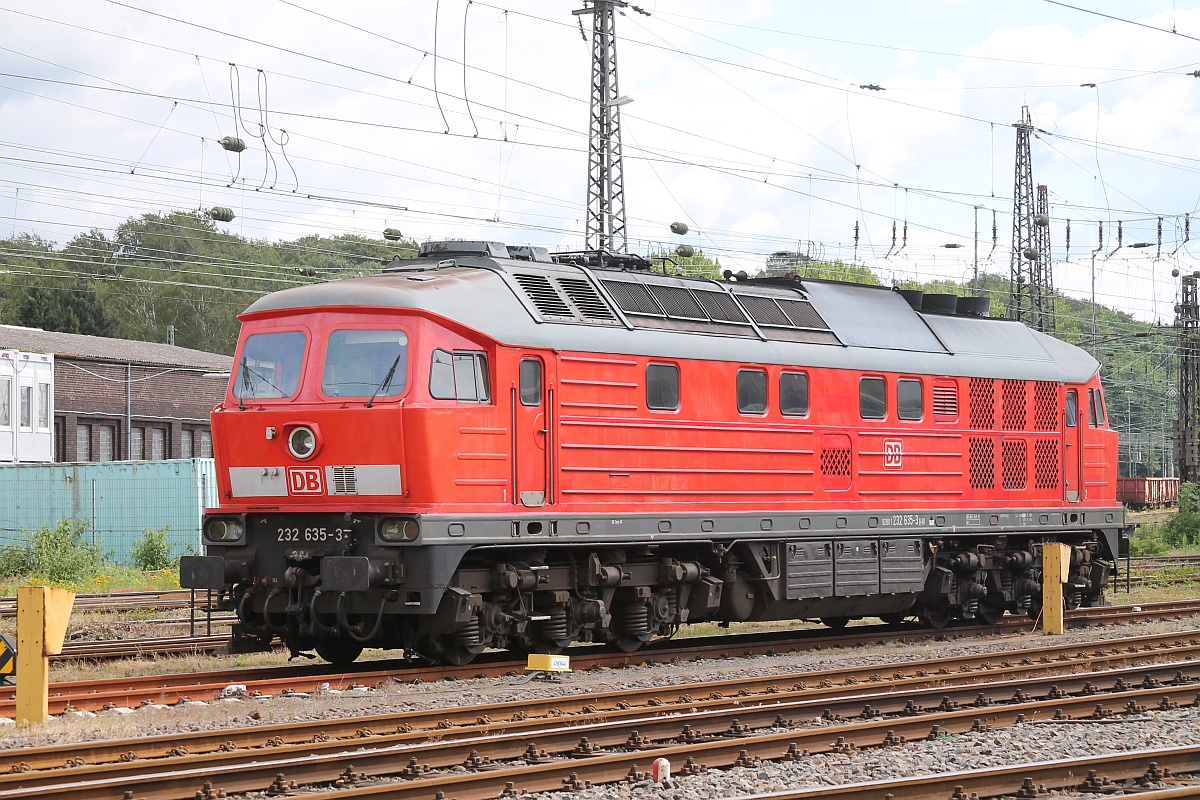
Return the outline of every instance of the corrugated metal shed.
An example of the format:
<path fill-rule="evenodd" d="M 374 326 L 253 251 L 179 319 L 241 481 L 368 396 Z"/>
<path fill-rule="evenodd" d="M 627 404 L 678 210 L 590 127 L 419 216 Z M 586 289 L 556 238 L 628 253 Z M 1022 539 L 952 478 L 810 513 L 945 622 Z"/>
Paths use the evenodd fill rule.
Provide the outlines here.
<path fill-rule="evenodd" d="M 218 505 L 214 459 L 182 459 L 178 460 L 51 464 L 0 464 L 0 548 L 26 540 L 30 531 L 57 525 L 60 519 L 73 519 L 88 524 L 86 536 L 112 554 L 111 559 L 123 564 L 131 564 L 131 550 L 146 529 L 168 528 L 168 538 L 176 551 L 201 553 L 200 528 L 204 508 Z"/>

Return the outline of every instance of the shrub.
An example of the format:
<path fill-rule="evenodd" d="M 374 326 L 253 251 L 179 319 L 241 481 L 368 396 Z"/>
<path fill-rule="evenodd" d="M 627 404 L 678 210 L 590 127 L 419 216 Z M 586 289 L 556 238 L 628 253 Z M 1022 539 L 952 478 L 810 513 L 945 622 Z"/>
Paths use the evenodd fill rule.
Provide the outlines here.
<path fill-rule="evenodd" d="M 134 568 L 145 571 L 154 571 L 170 569 L 174 566 L 174 555 L 173 548 L 167 538 L 168 526 L 158 529 L 145 529 L 143 535 L 134 545 L 131 552 Z"/>
<path fill-rule="evenodd" d="M 88 524 L 66 518 L 53 527 L 46 527 L 34 532 L 31 541 L 5 548 L 0 554 L 0 574 L 11 577 L 19 577 L 30 583 L 69 586 L 80 586 L 105 573 L 109 554 L 83 538 Z"/>
<path fill-rule="evenodd" d="M 1182 548 L 1200 545 L 1200 487 L 1192 483 L 1182 483 L 1180 492 L 1179 511 L 1174 517 L 1161 526 L 1163 539 L 1173 548 Z"/>
<path fill-rule="evenodd" d="M 1169 554 L 1171 547 L 1164 537 L 1162 525 L 1147 525 L 1140 528 L 1130 539 L 1130 555 L 1136 558 L 1154 556 L 1160 556 Z"/>

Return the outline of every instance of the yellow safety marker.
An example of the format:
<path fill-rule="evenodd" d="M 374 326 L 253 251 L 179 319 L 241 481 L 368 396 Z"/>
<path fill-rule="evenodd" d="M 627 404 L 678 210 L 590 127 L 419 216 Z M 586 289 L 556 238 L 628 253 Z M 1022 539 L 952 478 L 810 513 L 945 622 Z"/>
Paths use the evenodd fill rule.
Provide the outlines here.
<path fill-rule="evenodd" d="M 67 590 L 45 587 L 17 587 L 17 633 L 18 637 L 17 658 L 16 724 L 36 724 L 45 722 L 48 718 L 49 656 L 61 653 L 75 593 Z"/>
<path fill-rule="evenodd" d="M 1068 544 L 1056 543 L 1043 543 L 1042 548 L 1043 597 L 1042 607 L 1043 629 L 1046 634 L 1062 635 L 1065 631 L 1065 620 L 1063 587 L 1068 578 L 1072 548 Z"/>
<path fill-rule="evenodd" d="M 537 654 L 529 654 L 527 661 L 527 671 L 557 672 L 571 672 L 569 656 L 561 655 Z"/>
<path fill-rule="evenodd" d="M 15 675 L 16 667 L 16 646 L 14 641 L 9 636 L 0 634 L 0 684 L 2 684 Z"/>

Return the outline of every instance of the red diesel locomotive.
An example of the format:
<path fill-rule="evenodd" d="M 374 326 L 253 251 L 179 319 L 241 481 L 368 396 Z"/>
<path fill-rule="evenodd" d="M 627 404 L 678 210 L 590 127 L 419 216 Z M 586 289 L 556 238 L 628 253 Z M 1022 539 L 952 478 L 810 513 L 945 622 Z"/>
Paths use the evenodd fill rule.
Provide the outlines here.
<path fill-rule="evenodd" d="M 931 625 L 1036 611 L 1041 598 L 1041 542 L 1060 541 L 1073 546 L 1068 591 L 1071 605 L 1098 604 L 1123 542 L 1124 515 L 1115 499 L 1117 434 L 1107 424 L 1097 362 L 1083 350 L 987 313 L 981 301 L 808 279 L 700 280 L 660 274 L 639 258 L 570 254 L 484 242 L 435 242 L 375 275 L 289 289 L 266 296 L 246 310 L 227 396 L 212 414 L 220 500 L 202 524 L 207 555 L 182 558 L 181 585 L 217 591 L 218 607 L 237 611 L 234 646 L 252 649 L 280 635 L 295 653 L 312 649 L 334 663 L 350 662 L 367 646 L 403 649 L 441 661 L 464 663 L 485 648 L 554 652 L 576 641 L 603 641 L 630 651 L 689 622 L 819 618 L 835 628 L 864 615 L 897 622 L 914 613 Z"/>

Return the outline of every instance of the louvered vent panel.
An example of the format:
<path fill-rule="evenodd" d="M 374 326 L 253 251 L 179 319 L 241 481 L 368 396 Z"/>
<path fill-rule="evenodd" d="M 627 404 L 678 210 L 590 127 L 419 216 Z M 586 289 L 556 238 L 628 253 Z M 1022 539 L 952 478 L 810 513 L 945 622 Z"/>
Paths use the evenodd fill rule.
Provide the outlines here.
<path fill-rule="evenodd" d="M 971 437 L 969 441 L 969 477 L 971 487 L 979 489 L 992 489 L 995 485 L 995 477 L 994 473 L 995 463 L 994 442 L 988 438 L 981 438 Z"/>
<path fill-rule="evenodd" d="M 1002 429 L 1015 431 L 1024 430 L 1026 426 L 1027 410 L 1027 399 L 1026 382 L 1018 380 L 1002 380 Z"/>
<path fill-rule="evenodd" d="M 933 410 L 936 417 L 957 419 L 959 411 L 957 384 L 953 383 L 935 383 L 932 389 Z"/>
<path fill-rule="evenodd" d="M 567 277 L 558 277 L 557 281 L 560 287 L 575 305 L 586 319 L 593 320 L 611 321 L 615 319 L 608 307 L 591 283 L 584 279 Z"/>
<path fill-rule="evenodd" d="M 546 276 L 542 275 L 523 273 L 513 273 L 513 277 L 526 293 L 535 307 L 543 316 L 576 319 L 575 315 Z"/>
<path fill-rule="evenodd" d="M 1035 443 L 1035 486 L 1039 489 L 1052 489 L 1059 487 L 1060 477 L 1059 454 L 1059 443 L 1057 439 L 1038 439 Z"/>
<path fill-rule="evenodd" d="M 824 330 L 829 330 L 829 327 L 808 301 L 776 298 L 776 302 L 795 326 L 801 328 Z"/>
<path fill-rule="evenodd" d="M 693 295 L 710 319 L 717 321 L 741 323 L 747 323 L 747 319 L 732 297 L 723 292 L 701 291 L 693 291 Z"/>
<path fill-rule="evenodd" d="M 995 413 L 994 380 L 985 378 L 971 378 L 969 390 L 970 408 L 970 427 L 977 429 L 990 429 L 994 428 Z"/>
<path fill-rule="evenodd" d="M 1034 382 L 1034 431 L 1052 431 L 1057 429 L 1059 420 L 1058 399 L 1058 387 L 1054 382 L 1044 381 Z"/>
<path fill-rule="evenodd" d="M 821 473 L 826 476 L 847 477 L 851 476 L 851 451 L 847 448 L 823 448 L 821 454 Z"/>
<path fill-rule="evenodd" d="M 354 466 L 335 466 L 331 467 L 332 477 L 332 494 L 339 495 L 350 495 L 357 494 L 356 481 L 356 470 Z"/>
<path fill-rule="evenodd" d="M 651 293 L 670 317 L 689 319 L 707 320 L 708 318 L 695 299 L 687 289 L 680 287 L 650 284 L 649 288 Z"/>
<path fill-rule="evenodd" d="M 739 294 L 738 299 L 747 310 L 755 322 L 761 325 L 781 327 L 792 327 L 792 323 L 776 303 L 773 298 L 760 296 Z"/>
<path fill-rule="evenodd" d="M 1003 489 L 1008 490 L 1024 490 L 1027 486 L 1028 469 L 1027 458 L 1027 443 L 1024 439 L 1014 440 L 1009 439 L 1002 442 L 1002 473 Z"/>
<path fill-rule="evenodd" d="M 656 303 L 645 285 L 638 283 L 633 283 L 607 280 L 602 283 L 616 301 L 619 307 L 626 313 L 662 316 L 662 311 Z"/>

